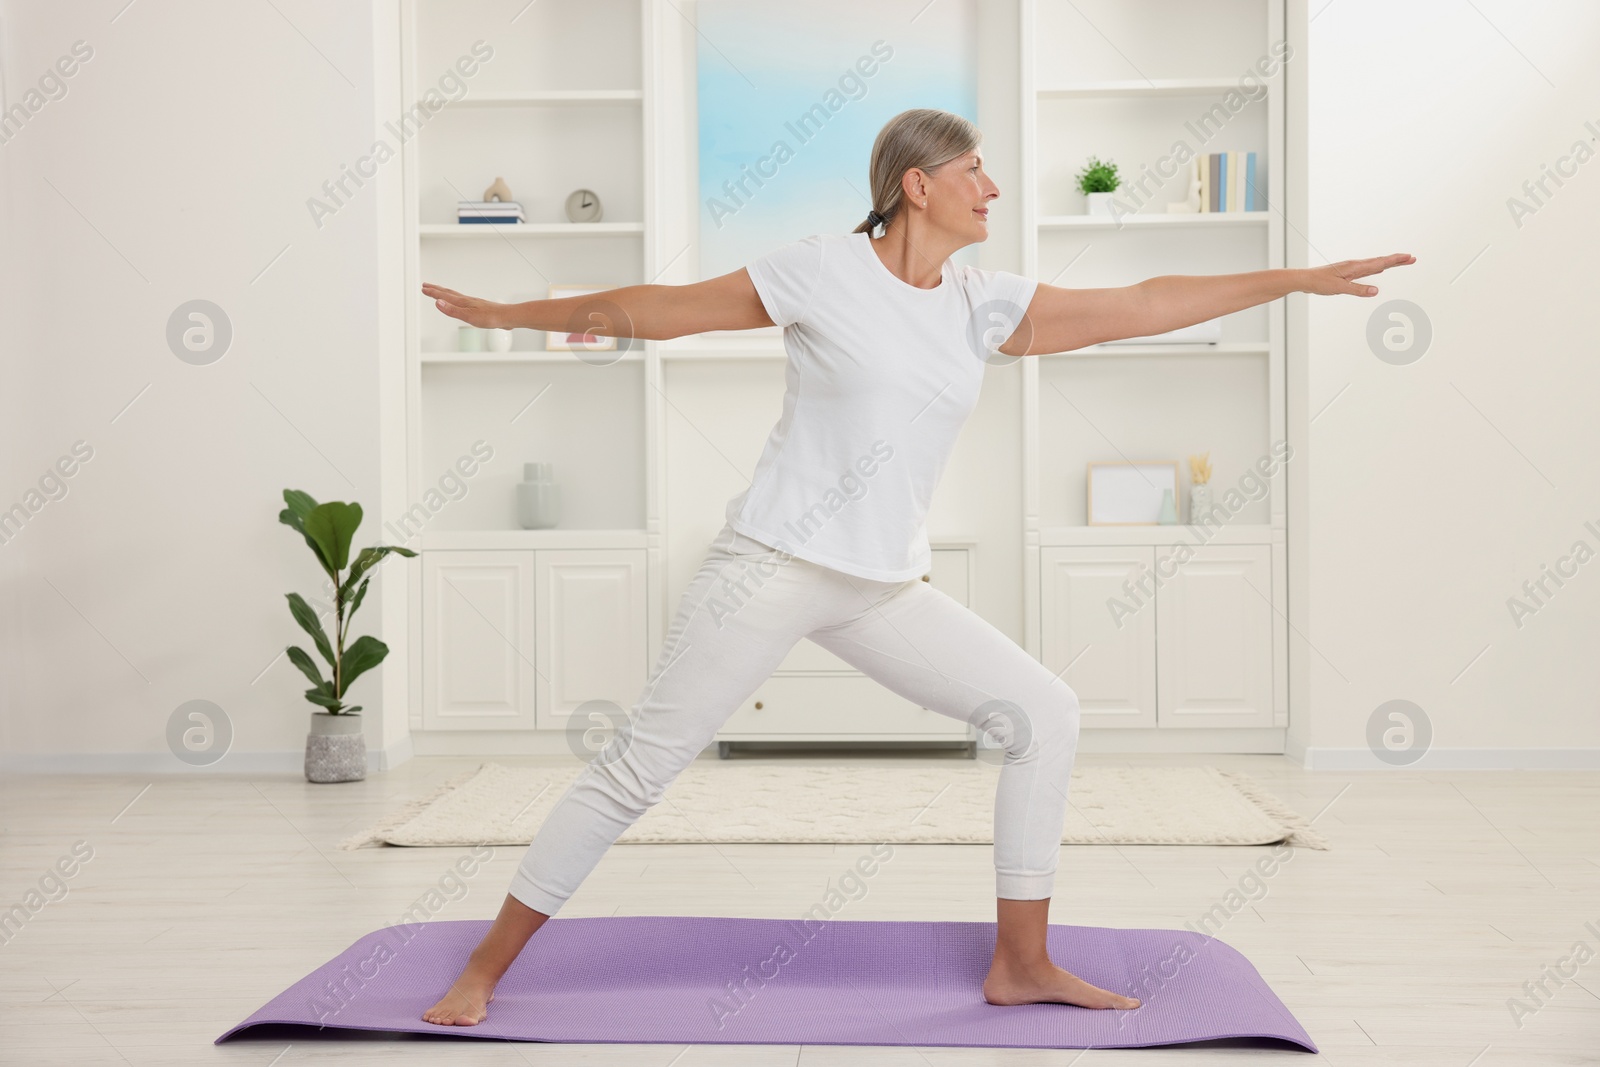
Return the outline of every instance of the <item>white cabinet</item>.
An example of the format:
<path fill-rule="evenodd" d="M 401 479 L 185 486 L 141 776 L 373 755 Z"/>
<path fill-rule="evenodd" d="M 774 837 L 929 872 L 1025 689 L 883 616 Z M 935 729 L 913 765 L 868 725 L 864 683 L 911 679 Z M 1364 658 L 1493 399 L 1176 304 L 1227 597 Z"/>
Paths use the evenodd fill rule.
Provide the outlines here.
<path fill-rule="evenodd" d="M 1135 608 L 1125 588 L 1154 563 L 1151 546 L 1079 547 L 1049 547 L 1041 549 L 1041 662 L 1053 673 L 1060 674 L 1079 696 L 1082 725 L 1144 727 L 1157 725 L 1156 658 L 1156 608 L 1148 601 Z"/>
<path fill-rule="evenodd" d="M 1156 644 L 1158 651 L 1159 723 L 1164 726 L 1273 726 L 1272 687 L 1273 631 L 1270 545 L 1205 545 L 1177 570 L 1173 578 L 1162 584 L 1156 595 Z"/>
<path fill-rule="evenodd" d="M 572 712 L 585 701 L 604 698 L 628 713 L 641 694 L 647 677 L 647 656 L 644 552 L 624 550 L 541 550 L 537 552 L 536 637 L 537 659 L 537 725 L 542 728 L 563 728 Z"/>
<path fill-rule="evenodd" d="M 1272 546 L 1264 544 L 1213 544 L 1197 547 L 1186 561 L 1175 563 L 1172 548 L 1143 545 L 1045 547 L 1040 550 L 1041 662 L 1064 678 L 1079 695 L 1084 727 L 1258 727 L 1274 725 Z"/>
<path fill-rule="evenodd" d="M 562 727 L 574 707 L 590 699 L 608 699 L 627 711 L 637 698 L 646 678 L 645 551 L 629 549 L 423 551 L 423 728 L 433 730 L 494 730 Z"/>
<path fill-rule="evenodd" d="M 497 729 L 532 728 L 535 724 L 535 676 L 534 553 L 523 551 L 451 551 L 422 553 L 424 648 L 422 713 L 425 729 Z"/>
<path fill-rule="evenodd" d="M 969 742 L 976 734 L 966 722 L 921 707 L 901 697 L 814 643 L 802 639 L 774 672 L 726 721 L 717 735 L 720 755 L 727 757 L 731 742 L 742 740 L 929 740 Z M 930 572 L 922 579 L 964 604 L 970 604 L 971 554 L 968 548 L 933 548 Z"/>

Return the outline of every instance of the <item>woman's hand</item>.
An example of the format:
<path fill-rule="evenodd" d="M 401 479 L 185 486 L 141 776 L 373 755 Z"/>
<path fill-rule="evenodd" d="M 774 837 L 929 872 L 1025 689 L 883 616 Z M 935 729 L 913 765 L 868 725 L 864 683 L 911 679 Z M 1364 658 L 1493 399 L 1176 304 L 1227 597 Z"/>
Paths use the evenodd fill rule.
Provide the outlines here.
<path fill-rule="evenodd" d="M 513 325 L 510 321 L 508 312 L 511 305 L 493 302 L 467 296 L 431 283 L 424 283 L 421 288 L 424 294 L 434 299 L 437 308 L 445 314 L 474 326 L 490 328 L 509 328 Z"/>
<path fill-rule="evenodd" d="M 1303 269 L 1304 282 L 1301 291 L 1319 295 L 1343 295 L 1372 296 L 1378 293 L 1377 287 L 1358 283 L 1352 280 L 1383 272 L 1390 267 L 1414 263 L 1416 258 L 1412 254 L 1399 253 L 1375 258 L 1343 261 L 1315 268 Z"/>

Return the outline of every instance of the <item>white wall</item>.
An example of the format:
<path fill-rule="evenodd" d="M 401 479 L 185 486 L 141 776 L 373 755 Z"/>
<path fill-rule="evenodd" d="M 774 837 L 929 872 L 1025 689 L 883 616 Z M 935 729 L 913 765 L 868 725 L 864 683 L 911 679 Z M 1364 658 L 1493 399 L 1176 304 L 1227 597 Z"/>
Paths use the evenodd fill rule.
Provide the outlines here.
<path fill-rule="evenodd" d="M 66 82 L 66 96 L 48 102 L 0 148 L 4 188 L 0 331 L 4 367 L 0 509 L 16 504 L 79 439 L 94 453 L 0 553 L 4 657 L 0 744 L 7 765 L 49 768 L 60 753 L 134 753 L 114 765 L 173 768 L 164 733 L 174 708 L 197 697 L 221 705 L 236 731 L 227 767 L 295 766 L 307 727 L 306 681 L 279 653 L 301 635 L 287 611 L 284 593 L 320 594 L 322 573 L 301 538 L 275 521 L 284 487 L 363 504 L 368 513 L 355 545 L 378 542 L 375 209 L 370 187 L 317 228 L 305 201 L 372 144 L 374 20 L 366 4 L 276 0 L 275 4 L 176 2 L 48 4 L 2 3 L 5 103 L 14 104 L 81 39 L 93 53 Z M 178 360 L 164 338 L 170 312 L 195 297 L 220 304 L 233 324 L 232 346 L 219 361 L 201 367 Z M 376 672 L 357 682 L 351 699 L 379 713 L 381 686 Z M 383 600 L 369 594 L 350 635 L 376 631 Z"/>
<path fill-rule="evenodd" d="M 1506 602 L 1580 540 L 1600 552 L 1600 422 L 1593 414 L 1600 383 L 1592 309 L 1600 270 L 1600 162 L 1592 159 L 1518 227 L 1506 203 L 1580 141 L 1594 149 L 1600 132 L 1600 9 L 1584 0 L 1527 4 L 1312 0 L 1309 45 L 1309 211 L 1305 232 L 1313 263 L 1407 251 L 1419 262 L 1378 279 L 1375 298 L 1309 298 L 1309 624 L 1292 645 L 1308 675 L 1311 713 L 1304 739 L 1313 766 L 1369 765 L 1364 728 L 1375 707 L 1393 698 L 1413 700 L 1432 722 L 1433 750 L 1414 766 L 1600 764 L 1600 559 L 1592 559 L 1518 628 Z M 1366 345 L 1365 325 L 1375 306 L 1394 297 L 1416 302 L 1433 324 L 1431 348 L 1410 366 L 1384 364 Z M 1532 752 L 1504 758 L 1479 750 L 1544 750 L 1586 748 L 1582 756 Z"/>
<path fill-rule="evenodd" d="M 304 202 L 372 143 L 375 53 L 393 33 L 360 4 L 218 5 L 174 0 L 51 5 L 0 0 L 7 104 L 83 39 L 95 53 L 0 151 L 0 368 L 0 509 L 19 501 L 78 439 L 95 454 L 0 552 L 0 756 L 8 766 L 54 767 L 51 754 L 134 753 L 152 768 L 172 766 L 163 735 L 172 709 L 195 697 L 221 704 L 237 730 L 229 766 L 294 766 L 305 729 L 304 683 L 277 652 L 296 637 L 282 594 L 316 591 L 319 575 L 304 544 L 274 520 L 284 486 L 362 503 L 370 516 L 356 544 L 379 540 L 377 189 L 364 188 L 318 230 Z M 1588 163 L 1519 229 L 1505 203 L 1600 122 L 1599 13 L 1582 0 L 1524 5 L 1309 0 L 1309 209 L 1302 222 L 1313 262 L 1410 250 L 1420 262 L 1379 280 L 1379 298 L 1307 298 L 1306 462 L 1307 588 L 1291 647 L 1306 681 L 1293 712 L 1295 751 L 1319 766 L 1371 765 L 1364 732 L 1373 708 L 1394 697 L 1417 702 L 1435 732 L 1430 762 L 1495 763 L 1495 752 L 1573 747 L 1599 753 L 1600 558 L 1588 562 L 1518 629 L 1505 602 L 1581 539 L 1600 551 L 1600 481 L 1591 470 L 1597 442 L 1595 341 L 1579 320 L 1596 286 L 1600 159 Z M 236 330 L 228 355 L 208 367 L 183 364 L 166 348 L 165 321 L 177 304 L 201 296 L 223 306 Z M 1409 367 L 1380 363 L 1364 341 L 1367 316 L 1390 297 L 1416 301 L 1434 324 L 1432 348 Z M 1016 125 L 984 106 L 991 158 Z M 378 632 L 382 600 L 368 597 L 353 633 Z M 356 686 L 362 704 L 381 707 L 376 673 Z M 1011 389 L 994 389 L 997 418 L 1015 409 Z M 1005 622 L 1009 598 L 979 608 Z M 381 635 L 400 651 L 404 635 L 386 625 Z M 395 739 L 369 722 L 369 743 Z M 1560 761 L 1533 751 L 1510 762 Z"/>

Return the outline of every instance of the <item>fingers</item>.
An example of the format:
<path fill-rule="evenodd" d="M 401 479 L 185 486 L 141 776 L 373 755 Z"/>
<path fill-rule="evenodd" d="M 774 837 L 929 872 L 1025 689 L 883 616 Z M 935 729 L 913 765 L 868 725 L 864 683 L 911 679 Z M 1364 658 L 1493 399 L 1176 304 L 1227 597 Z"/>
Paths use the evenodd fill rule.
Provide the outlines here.
<path fill-rule="evenodd" d="M 471 298 L 450 289 L 430 283 L 423 283 L 422 290 L 424 294 L 437 299 L 443 298 L 453 303 L 467 305 L 473 302 Z"/>
<path fill-rule="evenodd" d="M 1351 265 L 1355 268 L 1349 277 L 1361 277 L 1381 272 L 1391 267 L 1402 265 L 1408 265 L 1415 262 L 1415 257 L 1407 253 L 1397 253 L 1391 255 L 1356 261 L 1352 261 Z"/>

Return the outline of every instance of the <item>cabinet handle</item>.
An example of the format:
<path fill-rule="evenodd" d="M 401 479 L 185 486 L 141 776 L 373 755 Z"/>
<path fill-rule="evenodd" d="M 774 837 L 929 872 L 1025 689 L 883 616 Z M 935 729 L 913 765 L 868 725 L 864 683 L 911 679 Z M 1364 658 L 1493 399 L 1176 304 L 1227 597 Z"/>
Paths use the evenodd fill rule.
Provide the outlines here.
<path fill-rule="evenodd" d="M 925 574 L 921 577 L 921 581 L 926 582 L 930 582 L 930 575 Z"/>
<path fill-rule="evenodd" d="M 754 705 L 755 709 L 759 710 L 763 708 L 763 703 L 760 701 L 756 701 Z"/>

